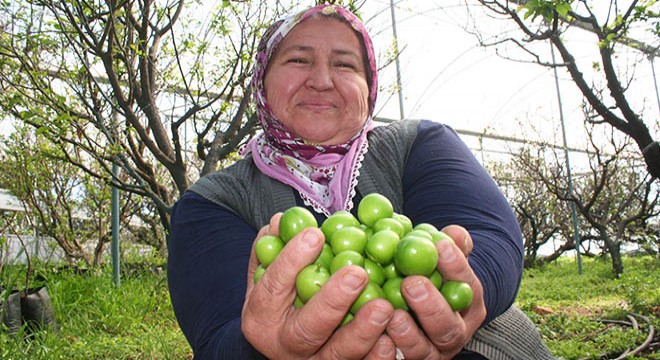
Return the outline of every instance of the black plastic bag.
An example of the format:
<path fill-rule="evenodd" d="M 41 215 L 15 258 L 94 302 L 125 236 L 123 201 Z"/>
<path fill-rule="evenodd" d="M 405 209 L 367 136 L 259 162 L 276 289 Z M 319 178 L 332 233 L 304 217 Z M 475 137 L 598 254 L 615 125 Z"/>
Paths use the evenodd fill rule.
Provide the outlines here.
<path fill-rule="evenodd" d="M 49 295 L 45 287 L 35 288 L 24 291 L 16 291 L 11 293 L 3 306 L 2 317 L 3 322 L 11 335 L 16 335 L 22 326 L 26 324 L 26 335 L 31 336 L 36 332 L 42 329 L 56 327 L 55 315 Z"/>

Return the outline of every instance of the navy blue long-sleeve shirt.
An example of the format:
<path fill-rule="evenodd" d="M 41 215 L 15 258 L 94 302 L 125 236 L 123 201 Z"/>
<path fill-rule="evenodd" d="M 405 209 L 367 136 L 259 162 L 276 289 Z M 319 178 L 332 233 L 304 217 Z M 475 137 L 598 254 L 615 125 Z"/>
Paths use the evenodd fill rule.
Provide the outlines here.
<path fill-rule="evenodd" d="M 512 306 L 519 287 L 523 263 L 523 244 L 518 223 L 508 203 L 494 182 L 454 131 L 446 126 L 428 121 L 422 121 L 408 158 L 403 177 L 404 214 L 411 218 L 414 224 L 428 222 L 439 228 L 452 224 L 461 225 L 469 231 L 475 244 L 469 259 L 470 264 L 483 286 L 487 315 L 485 324 Z M 252 243 L 258 231 L 233 212 L 188 190 L 177 203 L 172 211 L 168 266 L 168 278 L 172 303 L 179 325 L 190 343 L 197 359 L 263 359 L 244 338 L 241 331 L 241 311 L 245 295 L 248 263 Z M 356 206 L 362 197 L 359 193 L 353 201 Z M 297 205 L 305 205 L 296 193 Z M 325 217 L 321 214 L 316 214 L 320 224 Z M 460 355 L 459 359 L 469 359 L 471 355 Z"/>

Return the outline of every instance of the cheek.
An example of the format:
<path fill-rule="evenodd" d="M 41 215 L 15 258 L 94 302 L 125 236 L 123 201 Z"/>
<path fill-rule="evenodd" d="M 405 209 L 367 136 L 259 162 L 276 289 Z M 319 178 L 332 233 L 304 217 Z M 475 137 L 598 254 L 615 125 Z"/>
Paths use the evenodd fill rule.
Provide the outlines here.
<path fill-rule="evenodd" d="M 267 72 L 265 76 L 263 81 L 264 87 L 264 91 L 267 99 L 270 100 L 275 97 L 281 92 L 282 83 L 281 79 L 280 72 L 274 69 L 268 72 Z"/>
<path fill-rule="evenodd" d="M 357 84 L 351 87 L 349 91 L 347 91 L 346 97 L 350 110 L 360 115 L 365 117 L 368 113 L 369 109 L 369 94 L 367 86 L 365 82 L 364 84 Z"/>
<path fill-rule="evenodd" d="M 274 114 L 278 115 L 286 111 L 288 105 L 295 91 L 296 86 L 291 77 L 287 77 L 279 76 L 279 73 L 268 76 L 264 79 L 264 88 L 266 99 Z"/>

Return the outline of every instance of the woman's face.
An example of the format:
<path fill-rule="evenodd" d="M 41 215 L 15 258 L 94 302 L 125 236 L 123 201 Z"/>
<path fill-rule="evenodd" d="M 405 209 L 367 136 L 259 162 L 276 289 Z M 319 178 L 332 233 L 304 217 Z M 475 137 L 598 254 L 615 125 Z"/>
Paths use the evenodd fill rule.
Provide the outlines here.
<path fill-rule="evenodd" d="M 362 46 L 357 35 L 348 25 L 335 19 L 312 17 L 295 26 L 282 41 L 271 60 L 264 79 L 266 97 L 273 113 L 287 129 L 310 143 L 328 145 L 344 143 L 354 136 L 364 124 L 369 111 L 368 97 L 369 93 Z"/>

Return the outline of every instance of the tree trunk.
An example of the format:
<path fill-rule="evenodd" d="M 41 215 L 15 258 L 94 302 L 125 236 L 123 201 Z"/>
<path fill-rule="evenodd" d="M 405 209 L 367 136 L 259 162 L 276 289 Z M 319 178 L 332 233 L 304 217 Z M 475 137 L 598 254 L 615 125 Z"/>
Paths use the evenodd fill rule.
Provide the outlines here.
<path fill-rule="evenodd" d="M 660 178 L 660 145 L 655 140 L 642 148 L 642 153 L 644 157 L 649 173 L 655 178 Z"/>
<path fill-rule="evenodd" d="M 613 270 L 617 278 L 620 278 L 623 273 L 623 266 L 621 253 L 620 248 L 620 241 L 613 241 L 608 235 L 604 235 L 604 242 L 608 251 L 611 255 Z"/>

